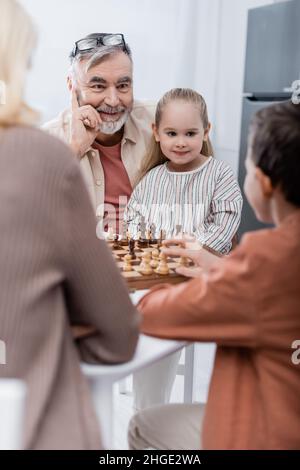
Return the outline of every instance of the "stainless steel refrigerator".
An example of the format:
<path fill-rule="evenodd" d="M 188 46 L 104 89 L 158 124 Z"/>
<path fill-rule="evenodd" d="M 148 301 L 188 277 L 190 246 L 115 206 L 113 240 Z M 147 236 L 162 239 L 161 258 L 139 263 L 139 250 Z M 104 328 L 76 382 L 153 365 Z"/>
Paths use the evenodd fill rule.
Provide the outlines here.
<path fill-rule="evenodd" d="M 254 113 L 264 107 L 277 102 L 291 99 L 292 92 L 291 85 L 295 80 L 300 79 L 300 0 L 287 1 L 249 10 L 248 15 L 247 46 L 246 54 L 241 133 L 239 160 L 239 182 L 242 189 L 245 176 L 245 162 L 249 124 Z M 241 225 L 239 231 L 240 236 L 245 232 L 259 229 L 267 226 L 257 221 L 243 193 L 244 203 Z"/>

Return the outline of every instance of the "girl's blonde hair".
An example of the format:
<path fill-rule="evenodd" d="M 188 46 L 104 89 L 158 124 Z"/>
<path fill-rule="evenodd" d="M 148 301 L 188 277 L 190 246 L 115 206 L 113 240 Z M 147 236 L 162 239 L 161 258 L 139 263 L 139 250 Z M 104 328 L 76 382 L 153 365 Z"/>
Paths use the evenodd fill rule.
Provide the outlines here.
<path fill-rule="evenodd" d="M 204 98 L 200 94 L 193 90 L 188 88 L 174 88 L 167 92 L 160 100 L 157 105 L 155 116 L 155 124 L 157 128 L 159 127 L 161 120 L 164 107 L 172 101 L 179 100 L 197 105 L 199 107 L 199 111 L 204 130 L 208 128 L 209 124 L 207 108 Z M 153 135 L 151 141 L 149 148 L 149 150 L 146 155 L 144 161 L 141 171 L 141 175 L 140 179 L 142 179 L 145 174 L 153 168 L 168 161 L 168 160 L 163 154 L 160 147 L 160 143 L 155 140 Z M 208 140 L 203 142 L 201 153 L 206 156 L 213 156 L 213 150 L 209 137 Z"/>
<path fill-rule="evenodd" d="M 38 118 L 38 114 L 23 101 L 23 90 L 27 71 L 29 67 L 32 52 L 36 44 L 36 33 L 31 19 L 21 6 L 14 0 L 0 0 L 0 128 L 9 126 L 26 124 L 27 125 L 34 124 Z"/>

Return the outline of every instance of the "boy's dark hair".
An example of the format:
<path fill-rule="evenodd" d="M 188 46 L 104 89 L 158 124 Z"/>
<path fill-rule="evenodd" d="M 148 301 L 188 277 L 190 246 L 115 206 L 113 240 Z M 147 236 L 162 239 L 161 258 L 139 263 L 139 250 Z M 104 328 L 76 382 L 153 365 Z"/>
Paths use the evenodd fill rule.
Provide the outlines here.
<path fill-rule="evenodd" d="M 272 105 L 262 109 L 256 113 L 252 121 L 250 128 L 252 132 L 252 157 L 256 166 L 260 168 L 266 175 L 270 177 L 273 187 L 281 186 L 280 187 L 287 201 L 297 206 L 300 206 L 300 105 L 296 105 L 291 102 L 283 102 L 283 103 Z"/>

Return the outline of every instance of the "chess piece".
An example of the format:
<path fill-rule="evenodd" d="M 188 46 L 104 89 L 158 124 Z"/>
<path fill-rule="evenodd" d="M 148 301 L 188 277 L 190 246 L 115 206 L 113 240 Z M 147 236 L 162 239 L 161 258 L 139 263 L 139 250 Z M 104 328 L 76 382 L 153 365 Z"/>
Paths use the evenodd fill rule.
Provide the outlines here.
<path fill-rule="evenodd" d="M 150 265 L 151 257 L 150 253 L 148 252 L 147 252 L 142 255 L 142 261 L 139 267 L 139 272 L 144 275 L 150 275 L 154 272 L 153 271 Z"/>
<path fill-rule="evenodd" d="M 129 254 L 131 255 L 132 260 L 135 260 L 136 259 L 135 248 L 135 241 L 136 240 L 133 239 L 129 240 L 128 246 L 129 250 Z"/>
<path fill-rule="evenodd" d="M 152 223 L 150 226 L 150 230 L 151 236 L 150 238 L 152 242 L 156 240 L 155 238 L 156 232 L 156 228 L 155 224 Z"/>
<path fill-rule="evenodd" d="M 159 249 L 162 245 L 164 239 L 165 241 L 166 235 L 166 234 L 165 230 L 160 230 L 160 231 L 159 239 L 158 244 Z"/>
<path fill-rule="evenodd" d="M 147 230 L 146 233 L 146 239 L 148 243 L 148 247 L 150 244 L 151 234 L 150 230 Z"/>
<path fill-rule="evenodd" d="M 159 261 L 159 251 L 156 249 L 152 251 L 152 259 L 150 263 L 150 266 L 155 269 L 156 268 L 158 267 Z"/>
<path fill-rule="evenodd" d="M 156 270 L 155 271 L 156 273 L 161 275 L 165 275 L 169 274 L 169 268 L 167 262 L 167 256 L 163 253 L 162 252 L 159 256 L 159 264 Z"/>
<path fill-rule="evenodd" d="M 132 259 L 130 254 L 128 254 L 124 256 L 124 262 L 123 271 L 125 272 L 129 272 L 133 270 L 132 265 L 131 263 Z"/>
<path fill-rule="evenodd" d="M 146 228 L 145 217 L 143 216 L 142 215 L 141 220 L 139 224 L 139 230 L 141 233 L 141 239 L 145 240 L 146 238 Z"/>
<path fill-rule="evenodd" d="M 128 241 L 132 238 L 130 233 L 129 230 L 127 230 L 126 235 L 127 241 Z"/>
<path fill-rule="evenodd" d="M 148 247 L 149 243 L 146 237 L 146 227 L 145 218 L 143 215 L 139 224 L 139 232 L 140 236 L 138 240 L 138 245 L 140 248 L 144 248 Z"/>
<path fill-rule="evenodd" d="M 148 248 L 149 244 L 149 241 L 146 239 L 139 239 L 138 242 L 138 247 L 141 248 Z"/>
<path fill-rule="evenodd" d="M 113 249 L 114 250 L 118 250 L 120 248 L 119 241 L 119 236 L 116 234 L 114 238 Z"/>
<path fill-rule="evenodd" d="M 128 244 L 127 236 L 128 224 L 126 221 L 122 221 L 121 235 L 120 238 L 119 242 L 119 246 L 127 246 Z"/>
<path fill-rule="evenodd" d="M 108 230 L 108 235 L 107 239 L 110 241 L 113 241 L 114 240 L 114 236 L 113 227 L 109 227 Z"/>
<path fill-rule="evenodd" d="M 180 257 L 179 264 L 181 266 L 185 267 L 189 266 L 189 263 L 188 258 L 184 257 Z"/>

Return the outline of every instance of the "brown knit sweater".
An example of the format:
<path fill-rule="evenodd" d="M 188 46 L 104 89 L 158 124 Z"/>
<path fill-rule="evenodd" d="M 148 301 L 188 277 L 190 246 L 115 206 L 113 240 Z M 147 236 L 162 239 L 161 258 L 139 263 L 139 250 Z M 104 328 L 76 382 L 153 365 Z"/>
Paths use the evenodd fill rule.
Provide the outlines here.
<path fill-rule="evenodd" d="M 26 410 L 24 445 L 26 449 L 96 449 L 101 447 L 99 428 L 92 405 L 89 387 L 80 370 L 80 358 L 90 362 L 118 363 L 130 360 L 135 348 L 138 334 L 138 316 L 129 299 L 126 287 L 104 242 L 96 239 L 95 220 L 87 191 L 78 165 L 69 149 L 58 140 L 30 127 L 16 127 L 0 131 L 0 232 L 1 236 L 0 253 L 0 339 L 7 344 L 7 365 L 0 365 L 0 377 L 14 377 L 23 379 L 28 387 Z M 95 326 L 97 332 L 75 344 L 72 337 L 70 325 L 79 324 Z"/>

